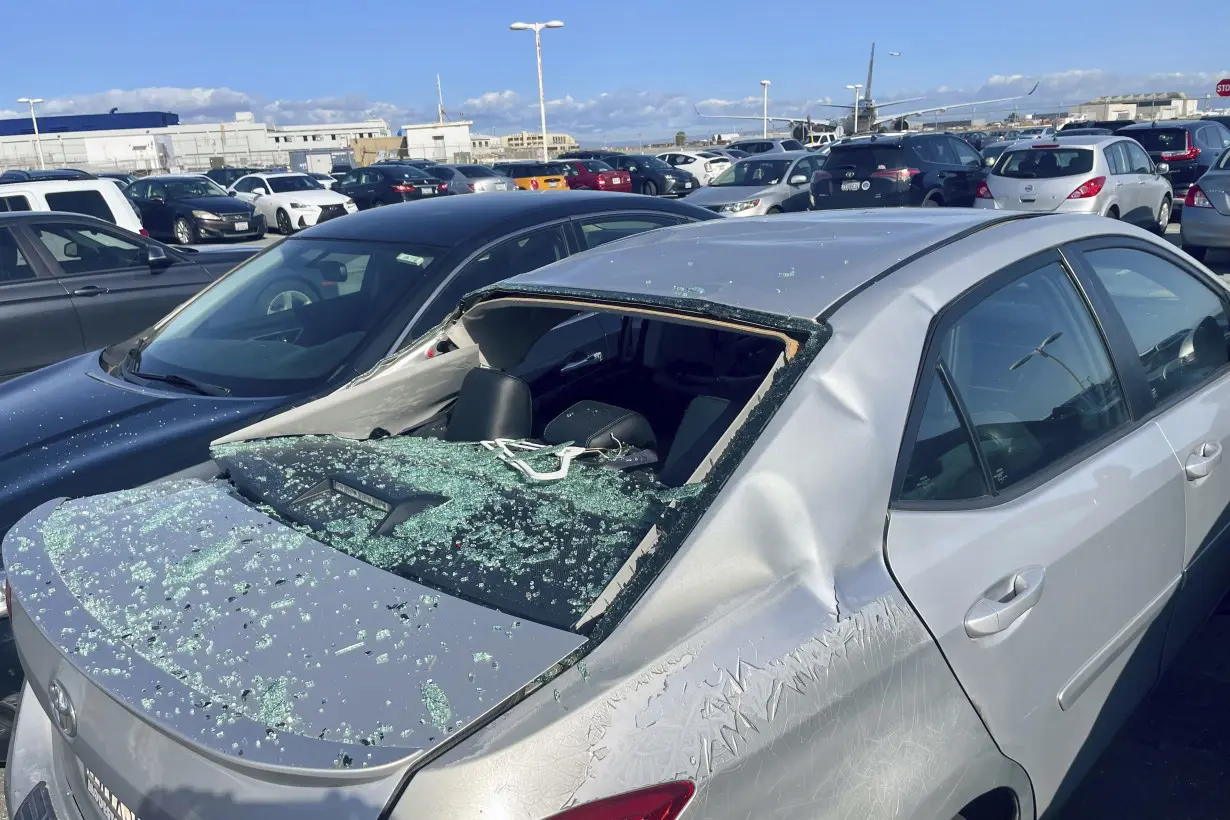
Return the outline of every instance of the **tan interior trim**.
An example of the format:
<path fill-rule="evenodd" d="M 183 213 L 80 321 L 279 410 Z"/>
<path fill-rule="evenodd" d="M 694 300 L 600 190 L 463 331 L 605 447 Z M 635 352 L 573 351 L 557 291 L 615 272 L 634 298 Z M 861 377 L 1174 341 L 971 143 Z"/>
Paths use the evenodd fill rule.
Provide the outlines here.
<path fill-rule="evenodd" d="M 734 330 L 743 333 L 777 339 L 783 344 L 785 360 L 789 361 L 799 350 L 799 342 L 782 332 L 745 324 L 686 316 L 662 310 L 608 303 L 594 303 L 578 300 L 524 297 L 503 297 L 484 302 L 471 308 L 466 314 L 480 307 L 497 306 L 503 307 L 525 305 L 538 305 L 554 307 L 575 308 L 592 311 L 670 319 L 677 323 Z"/>

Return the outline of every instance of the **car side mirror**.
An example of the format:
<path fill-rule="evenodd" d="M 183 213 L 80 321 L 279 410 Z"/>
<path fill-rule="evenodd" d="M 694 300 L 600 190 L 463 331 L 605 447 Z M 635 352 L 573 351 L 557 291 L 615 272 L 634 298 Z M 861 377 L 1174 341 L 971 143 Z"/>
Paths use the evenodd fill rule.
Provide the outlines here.
<path fill-rule="evenodd" d="M 807 175 L 803 174 L 795 174 L 789 178 L 788 184 L 792 186 L 796 186 L 805 184 L 809 181 Z"/>
<path fill-rule="evenodd" d="M 262 187 L 254 188 L 252 192 L 254 196 L 259 197 L 267 194 L 267 190 Z"/>
<path fill-rule="evenodd" d="M 76 259 L 80 256 L 78 243 L 69 240 L 64 246 L 62 252 L 66 258 Z"/>
<path fill-rule="evenodd" d="M 143 247 L 142 255 L 143 261 L 152 269 L 162 268 L 170 265 L 172 261 L 163 248 L 156 245 L 147 245 Z"/>
<path fill-rule="evenodd" d="M 1170 168 L 1168 163 L 1162 162 L 1163 163 L 1158 163 L 1155 167 L 1156 174 L 1161 175 L 1165 175 L 1170 172 Z"/>

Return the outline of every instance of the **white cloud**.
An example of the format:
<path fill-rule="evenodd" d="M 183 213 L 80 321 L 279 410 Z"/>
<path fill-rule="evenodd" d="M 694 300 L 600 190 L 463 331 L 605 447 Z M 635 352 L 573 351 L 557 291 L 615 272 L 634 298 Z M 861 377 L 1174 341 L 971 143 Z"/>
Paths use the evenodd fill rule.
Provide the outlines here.
<path fill-rule="evenodd" d="M 299 100 L 267 99 L 258 94 L 226 88 L 153 87 L 128 90 L 114 90 L 49 100 L 38 109 L 45 114 L 105 112 L 114 107 L 121 111 L 160 110 L 176 112 L 184 122 L 229 120 L 238 111 L 252 111 L 259 120 L 281 124 L 347 122 L 373 118 L 384 118 L 394 129 L 406 123 L 425 121 L 434 117 L 434 105 L 429 103 L 416 107 L 354 95 Z M 740 122 L 698 117 L 696 110 L 709 114 L 760 116 L 763 102 L 761 96 L 692 98 L 685 94 L 663 90 L 606 91 L 584 100 L 568 95 L 547 100 L 549 129 L 570 132 L 588 144 L 621 139 L 663 139 L 680 130 L 693 134 L 741 130 Z M 881 103 L 906 97 L 925 96 L 916 106 L 930 107 L 970 100 L 1006 97 L 1027 92 L 1037 81 L 1038 89 L 1032 96 L 1018 101 L 990 106 L 990 110 L 964 109 L 979 115 L 999 116 L 1017 107 L 1021 112 L 1052 111 L 1107 94 L 1178 91 L 1202 98 L 1229 72 L 1178 72 L 1130 75 L 1093 69 L 1074 69 L 1033 77 L 1017 74 L 994 75 L 977 85 L 923 89 L 897 88 L 876 96 Z M 475 121 L 475 131 L 498 134 L 523 129 L 536 130 L 539 122 L 538 99 L 507 89 L 483 92 L 447 109 L 451 115 Z M 807 99 L 770 98 L 770 115 L 801 116 L 810 113 L 816 120 L 845 113 L 823 104 L 848 100 L 844 92 Z M 0 111 L 0 116 L 23 116 L 25 111 Z"/>

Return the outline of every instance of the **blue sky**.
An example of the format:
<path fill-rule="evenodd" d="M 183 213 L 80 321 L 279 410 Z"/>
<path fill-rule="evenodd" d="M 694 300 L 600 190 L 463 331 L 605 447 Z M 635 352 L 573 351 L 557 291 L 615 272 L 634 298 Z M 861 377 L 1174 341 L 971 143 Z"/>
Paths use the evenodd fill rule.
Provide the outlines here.
<path fill-rule="evenodd" d="M 1124 0 L 1114 7 L 1042 0 L 1029 4 L 990 2 L 946 4 L 881 0 L 868 13 L 851 3 L 780 4 L 763 12 L 738 0 L 672 3 L 626 0 L 617 4 L 538 2 L 395 3 L 388 0 L 270 0 L 221 6 L 132 0 L 58 0 L 54 3 L 11 3 L 4 12 L 6 65 L 38 68 L 0 73 L 0 117 L 14 113 L 19 96 L 45 97 L 47 113 L 151 109 L 173 110 L 186 119 L 228 118 L 241 109 L 282 124 L 382 116 L 396 125 L 434 116 L 435 76 L 441 74 L 447 110 L 476 120 L 476 129 L 498 133 L 537 125 L 537 94 L 532 33 L 507 30 L 512 21 L 562 19 L 567 27 L 543 33 L 550 127 L 591 137 L 658 137 L 680 128 L 709 132 L 733 127 L 695 118 L 694 103 L 709 111 L 760 114 L 760 79 L 771 79 L 770 113 L 833 113 L 816 102 L 847 102 L 846 84 L 864 82 L 872 31 L 880 52 L 902 52 L 877 61 L 876 99 L 927 94 L 927 105 L 1024 92 L 1037 79 L 1044 84 L 1023 109 L 1048 108 L 1106 93 L 1179 90 L 1203 96 L 1230 67 L 1224 11 L 1211 0 L 1188 0 L 1174 22 L 1184 34 L 1159 34 L 1156 4 Z"/>

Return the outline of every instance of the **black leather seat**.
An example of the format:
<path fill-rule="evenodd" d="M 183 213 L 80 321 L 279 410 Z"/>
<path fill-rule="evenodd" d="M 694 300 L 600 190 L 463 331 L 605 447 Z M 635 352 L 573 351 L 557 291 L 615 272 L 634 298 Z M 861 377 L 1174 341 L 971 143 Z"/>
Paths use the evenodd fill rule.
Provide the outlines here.
<path fill-rule="evenodd" d="M 532 397 L 528 385 L 516 377 L 500 371 L 486 368 L 476 368 L 466 373 L 444 433 L 445 441 L 486 441 L 498 438 L 515 439 L 528 439 L 532 434 Z"/>
<path fill-rule="evenodd" d="M 550 422 L 543 431 L 543 440 L 548 444 L 556 445 L 573 442 L 578 446 L 596 449 L 615 449 L 622 445 L 642 449 L 653 450 L 657 444 L 656 437 L 647 419 L 639 413 L 597 401 L 583 400 L 573 405 Z"/>

